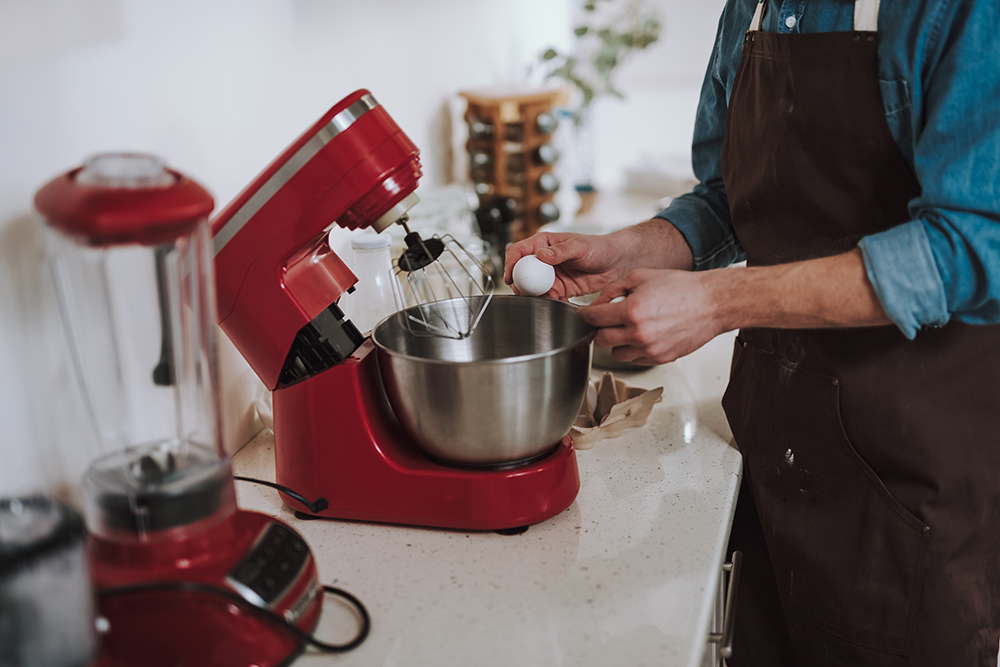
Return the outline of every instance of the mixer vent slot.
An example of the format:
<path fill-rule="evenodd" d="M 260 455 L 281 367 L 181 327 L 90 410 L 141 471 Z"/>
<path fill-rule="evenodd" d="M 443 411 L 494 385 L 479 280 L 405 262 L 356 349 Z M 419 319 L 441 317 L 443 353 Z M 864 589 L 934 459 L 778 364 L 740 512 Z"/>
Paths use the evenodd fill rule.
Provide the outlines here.
<path fill-rule="evenodd" d="M 286 360 L 279 378 L 278 388 L 286 387 L 306 379 L 330 368 L 349 356 L 364 342 L 365 338 L 351 321 L 346 318 L 335 302 L 318 315 L 298 332 Z"/>

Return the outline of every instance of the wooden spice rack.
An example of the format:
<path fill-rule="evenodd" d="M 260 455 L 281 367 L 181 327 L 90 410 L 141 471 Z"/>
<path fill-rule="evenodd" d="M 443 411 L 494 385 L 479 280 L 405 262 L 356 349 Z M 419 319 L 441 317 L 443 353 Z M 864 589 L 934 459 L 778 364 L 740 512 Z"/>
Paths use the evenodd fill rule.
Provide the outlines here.
<path fill-rule="evenodd" d="M 510 241 L 517 241 L 533 234 L 543 225 L 557 218 L 559 213 L 553 201 L 555 191 L 569 184 L 559 184 L 553 171 L 558 155 L 551 143 L 556 124 L 553 108 L 568 103 L 569 91 L 564 88 L 525 88 L 495 87 L 459 92 L 469 102 L 465 117 L 469 129 L 469 137 L 466 147 L 469 154 L 469 176 L 482 203 L 496 196 L 510 197 L 517 203 L 517 216 L 510 229 Z M 549 161 L 539 160 L 540 153 Z"/>

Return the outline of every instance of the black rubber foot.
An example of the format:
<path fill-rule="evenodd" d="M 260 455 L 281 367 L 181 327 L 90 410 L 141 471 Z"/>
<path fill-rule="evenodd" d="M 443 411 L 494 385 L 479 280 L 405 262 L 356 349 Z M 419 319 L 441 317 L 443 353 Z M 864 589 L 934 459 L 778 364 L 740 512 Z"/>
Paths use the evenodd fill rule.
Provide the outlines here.
<path fill-rule="evenodd" d="M 524 533 L 528 530 L 530 526 L 526 525 L 525 526 L 496 530 L 495 533 L 502 535 L 519 535 Z"/>

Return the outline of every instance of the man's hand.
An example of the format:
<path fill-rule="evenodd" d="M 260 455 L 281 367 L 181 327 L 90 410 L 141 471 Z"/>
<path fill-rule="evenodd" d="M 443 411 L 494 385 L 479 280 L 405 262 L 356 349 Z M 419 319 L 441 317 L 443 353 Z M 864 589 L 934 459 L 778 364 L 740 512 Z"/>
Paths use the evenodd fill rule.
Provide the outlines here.
<path fill-rule="evenodd" d="M 691 353 L 722 332 L 744 327 L 807 328 L 852 327 L 891 324 L 869 282 L 860 248 L 836 256 L 766 267 L 743 267 L 694 272 L 693 254 L 680 232 L 666 220 L 657 218 L 610 234 L 595 236 L 566 233 L 540 233 L 507 248 L 504 281 L 511 285 L 513 264 L 529 253 L 556 268 L 556 282 L 546 296 L 562 299 L 601 292 L 591 305 L 579 308 L 579 317 L 599 328 L 595 341 L 600 345 L 612 346 L 615 359 L 648 365 L 665 363 Z M 625 297 L 620 302 L 610 303 L 617 297 Z"/>
<path fill-rule="evenodd" d="M 658 218 L 605 235 L 584 235 L 572 233 L 539 233 L 510 246 L 506 252 L 504 282 L 512 286 L 512 270 L 515 263 L 524 256 L 533 254 L 542 261 L 557 268 L 554 286 L 545 296 L 562 299 L 600 292 L 610 282 L 623 278 L 629 271 L 638 268 L 693 268 L 693 259 L 689 247 L 681 234 L 668 221 Z"/>
<path fill-rule="evenodd" d="M 607 236 L 584 235 L 572 233 L 540 233 L 507 248 L 506 252 L 504 281 L 511 286 L 515 293 L 520 293 L 513 284 L 513 267 L 521 257 L 533 254 L 540 260 L 556 268 L 556 276 L 553 286 L 546 296 L 562 299 L 599 292 L 606 285 L 619 277 L 623 259 L 613 240 Z"/>
<path fill-rule="evenodd" d="M 598 345 L 613 347 L 612 354 L 615 359 L 645 365 L 666 363 L 691 353 L 727 329 L 711 288 L 711 281 L 705 279 L 709 272 L 699 273 L 689 271 L 640 269 L 631 272 L 623 279 L 610 284 L 592 304 L 578 309 L 579 316 L 586 322 L 599 328 L 594 342 Z M 612 299 L 627 297 L 619 302 L 611 303 Z"/>
<path fill-rule="evenodd" d="M 669 362 L 694 351 L 719 334 L 742 327 L 813 328 L 838 328 L 892 324 L 882 307 L 867 276 L 861 251 L 857 249 L 841 255 L 767 267 L 734 268 L 697 272 L 666 270 L 636 270 L 609 284 L 592 304 L 579 309 L 580 318 L 599 328 L 596 344 L 612 346 L 615 359 L 649 365 Z"/>

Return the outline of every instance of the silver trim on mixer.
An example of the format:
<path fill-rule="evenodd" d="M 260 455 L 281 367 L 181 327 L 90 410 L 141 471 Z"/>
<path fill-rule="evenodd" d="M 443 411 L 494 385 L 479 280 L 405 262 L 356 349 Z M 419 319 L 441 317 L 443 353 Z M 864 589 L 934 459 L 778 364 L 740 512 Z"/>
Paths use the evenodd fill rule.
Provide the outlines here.
<path fill-rule="evenodd" d="M 264 205 L 270 198 L 294 176 L 298 171 L 330 141 L 349 127 L 362 116 L 379 105 L 370 93 L 365 95 L 335 116 L 321 128 L 270 177 L 225 224 L 214 237 L 214 255 L 220 251 Z"/>

